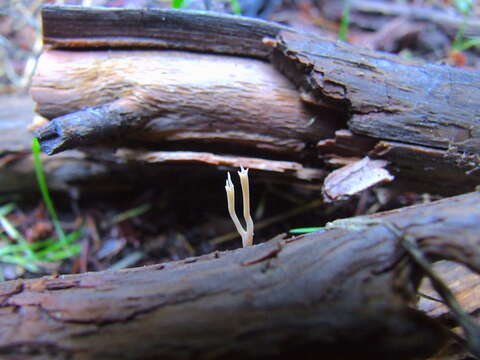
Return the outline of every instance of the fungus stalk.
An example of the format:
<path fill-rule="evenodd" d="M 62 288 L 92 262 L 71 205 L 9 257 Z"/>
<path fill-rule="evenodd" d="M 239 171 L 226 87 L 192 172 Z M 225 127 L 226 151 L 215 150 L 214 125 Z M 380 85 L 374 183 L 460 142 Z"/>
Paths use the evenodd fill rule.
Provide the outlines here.
<path fill-rule="evenodd" d="M 246 225 L 246 229 L 243 228 L 236 214 L 235 207 L 235 193 L 234 186 L 231 179 L 230 173 L 228 173 L 225 188 L 227 196 L 228 210 L 231 218 L 239 234 L 241 235 L 243 247 L 250 246 L 253 244 L 253 235 L 254 225 L 250 213 L 249 187 L 248 170 L 241 167 L 241 171 L 238 171 L 241 183 L 243 203 L 243 214 Z"/>

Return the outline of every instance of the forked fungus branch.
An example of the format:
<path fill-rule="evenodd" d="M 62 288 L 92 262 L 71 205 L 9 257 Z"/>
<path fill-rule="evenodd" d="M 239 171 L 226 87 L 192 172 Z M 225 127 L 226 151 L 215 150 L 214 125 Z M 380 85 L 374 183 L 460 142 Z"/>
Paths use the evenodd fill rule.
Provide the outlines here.
<path fill-rule="evenodd" d="M 243 214 L 246 225 L 246 229 L 243 228 L 236 214 L 235 207 L 235 193 L 234 186 L 231 179 L 230 173 L 228 172 L 225 188 L 227 196 L 228 210 L 238 232 L 241 235 L 243 248 L 244 247 L 253 245 L 253 235 L 254 225 L 250 213 L 249 187 L 248 170 L 241 167 L 241 171 L 238 171 L 241 183 L 243 204 Z"/>

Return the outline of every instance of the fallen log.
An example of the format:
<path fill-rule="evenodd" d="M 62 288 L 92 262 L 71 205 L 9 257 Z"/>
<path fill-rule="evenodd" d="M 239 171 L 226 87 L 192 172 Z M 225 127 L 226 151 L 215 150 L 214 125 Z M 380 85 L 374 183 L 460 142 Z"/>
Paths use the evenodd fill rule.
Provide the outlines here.
<path fill-rule="evenodd" d="M 269 160 L 285 158 L 320 169 L 342 156 L 361 157 L 366 155 L 390 161 L 392 171 L 401 178 L 418 179 L 431 191 L 454 193 L 472 190 L 479 180 L 479 159 L 478 104 L 480 96 L 475 85 L 479 74 L 444 66 L 423 64 L 300 33 L 269 23 L 230 16 L 151 10 L 118 10 L 46 7 L 43 12 L 45 43 L 57 49 L 48 50 L 42 55 L 32 89 L 39 113 L 53 120 L 37 132 L 44 150 L 51 154 L 70 148 L 100 144 L 131 147 L 141 145 L 158 150 L 182 150 L 205 151 L 217 154 L 255 155 Z M 197 82 L 203 73 L 198 66 L 205 68 L 210 64 L 219 69 L 211 81 Z M 85 32 L 79 27 L 82 21 L 92 24 Z M 293 82 L 298 91 L 281 76 L 278 70 Z M 169 77 L 174 67 L 179 80 Z M 170 48 L 198 53 L 171 52 Z M 105 47 L 110 50 L 77 51 Z M 258 58 L 271 61 L 276 70 Z M 232 57 L 240 54 L 258 59 Z M 245 50 L 244 43 L 248 37 L 249 50 Z M 140 23 L 147 28 L 142 32 L 138 27 Z M 349 131 L 348 139 L 345 143 L 345 130 Z M 124 51 L 125 46 L 136 50 Z M 354 146 L 363 141 L 362 148 Z"/>
<path fill-rule="evenodd" d="M 415 309 L 416 291 L 423 274 L 405 254 L 396 235 L 380 224 L 360 230 L 333 229 L 289 239 L 279 239 L 251 247 L 135 269 L 12 281 L 0 284 L 1 312 L 0 354 L 8 357 L 74 359 L 213 358 L 288 358 L 294 355 L 336 358 L 403 359 L 427 357 L 439 350 L 447 341 L 448 333 L 440 322 Z M 374 220 L 394 224 L 406 234 L 415 238 L 418 245 L 432 260 L 447 259 L 465 264 L 478 273 L 480 268 L 478 225 L 480 218 L 480 194 L 472 193 L 450 199 L 375 215 Z"/>

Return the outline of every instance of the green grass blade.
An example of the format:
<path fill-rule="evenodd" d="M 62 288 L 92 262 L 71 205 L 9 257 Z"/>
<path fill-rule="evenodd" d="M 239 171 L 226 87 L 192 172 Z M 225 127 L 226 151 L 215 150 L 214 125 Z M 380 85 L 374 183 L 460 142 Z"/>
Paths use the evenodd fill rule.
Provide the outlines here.
<path fill-rule="evenodd" d="M 38 272 L 39 269 L 37 265 L 33 262 L 25 257 L 25 256 L 21 254 L 19 255 L 5 255 L 0 258 L 4 262 L 10 263 L 22 266 L 26 269 L 31 272 Z"/>
<path fill-rule="evenodd" d="M 151 205 L 147 203 L 118 214 L 113 218 L 112 223 L 118 223 L 126 220 L 132 218 L 136 217 L 148 211 L 151 207 Z"/>
<path fill-rule="evenodd" d="M 9 214 L 15 208 L 15 204 L 11 203 L 9 203 L 0 207 L 0 216 L 5 216 Z"/>
<path fill-rule="evenodd" d="M 178 9 L 183 8 L 185 5 L 185 0 L 172 0 L 171 6 L 173 7 L 171 8 Z"/>
<path fill-rule="evenodd" d="M 349 28 L 350 16 L 350 6 L 351 0 L 345 0 L 344 4 L 344 8 L 343 8 L 341 20 L 340 27 L 338 35 L 339 40 L 346 41 L 347 41 L 347 37 Z"/>
<path fill-rule="evenodd" d="M 230 0 L 230 2 L 231 8 L 234 14 L 241 15 L 242 13 L 240 5 L 238 1 L 239 0 Z"/>
<path fill-rule="evenodd" d="M 59 238 L 61 243 L 65 243 L 65 233 L 61 227 L 60 222 L 48 189 L 43 168 L 42 162 L 40 158 L 40 145 L 38 139 L 34 136 L 32 143 L 32 152 L 33 154 L 35 171 L 40 190 L 44 201 L 53 223 L 56 233 Z"/>
<path fill-rule="evenodd" d="M 79 239 L 82 234 L 81 231 L 74 231 L 66 236 L 66 240 L 63 244 L 57 241 L 49 241 L 44 248 L 40 248 L 36 250 L 35 255 L 40 261 L 46 262 L 50 261 L 50 254 L 63 249 L 66 253 L 70 253 L 70 256 L 74 256 L 78 254 L 76 250 L 76 244 L 71 244 L 75 241 Z"/>
<path fill-rule="evenodd" d="M 475 37 L 471 38 L 466 38 L 462 41 L 457 44 L 452 45 L 453 48 L 458 51 L 461 51 L 471 49 L 469 48 L 480 46 L 480 37 Z"/>
<path fill-rule="evenodd" d="M 0 216 L 0 224 L 8 235 L 9 236 L 17 242 L 22 249 L 26 254 L 30 261 L 34 259 L 34 254 L 30 248 L 28 243 L 26 240 L 20 233 L 6 217 L 2 216 Z"/>
<path fill-rule="evenodd" d="M 465 16 L 469 15 L 472 9 L 474 4 L 474 0 L 455 0 L 454 3 L 455 6 L 459 12 L 460 12 Z"/>
<path fill-rule="evenodd" d="M 7 245 L 0 248 L 0 261 L 3 255 L 11 255 L 17 253 L 17 252 L 22 249 L 17 245 L 12 244 L 8 245 Z"/>
<path fill-rule="evenodd" d="M 51 262 L 63 260 L 71 257 L 80 253 L 82 248 L 81 245 L 77 244 L 73 244 L 66 249 L 62 249 L 54 252 L 49 252 L 45 259 L 46 261 Z"/>
<path fill-rule="evenodd" d="M 290 228 L 289 233 L 294 234 L 301 234 L 308 233 L 324 229 L 324 227 L 306 227 L 302 228 L 299 228 L 291 229 Z"/>

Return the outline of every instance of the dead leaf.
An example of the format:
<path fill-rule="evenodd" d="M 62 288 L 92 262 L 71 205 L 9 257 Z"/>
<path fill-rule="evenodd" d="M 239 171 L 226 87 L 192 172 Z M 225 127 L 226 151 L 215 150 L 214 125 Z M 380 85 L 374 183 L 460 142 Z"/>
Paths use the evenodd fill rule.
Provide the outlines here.
<path fill-rule="evenodd" d="M 391 181 L 395 178 L 384 167 L 389 163 L 384 160 L 373 160 L 368 157 L 364 158 L 332 172 L 326 177 L 322 190 L 323 195 L 325 202 L 330 202 L 344 198 L 358 193 L 374 185 Z"/>

